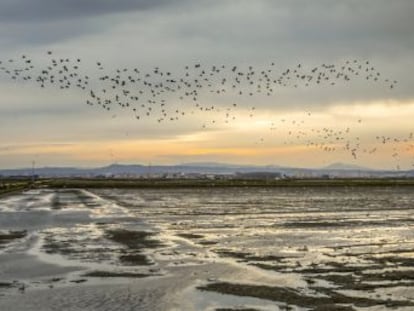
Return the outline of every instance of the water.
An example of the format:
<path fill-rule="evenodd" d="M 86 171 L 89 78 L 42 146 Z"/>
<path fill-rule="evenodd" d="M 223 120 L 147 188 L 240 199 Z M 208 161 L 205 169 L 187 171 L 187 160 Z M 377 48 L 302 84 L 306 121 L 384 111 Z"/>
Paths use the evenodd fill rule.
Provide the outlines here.
<path fill-rule="evenodd" d="M 10 285 L 0 286 L 0 309 L 12 306 L 26 311 L 35 303 L 43 310 L 54 310 L 65 305 L 68 310 L 115 310 L 121 307 L 126 310 L 182 310 L 248 309 L 263 310 L 315 310 L 324 307 L 328 310 L 386 310 L 390 308 L 409 310 L 414 309 L 414 212 L 414 190 L 408 187 L 362 188 L 305 188 L 142 189 L 62 190 L 38 190 L 0 199 L 0 230 L 4 236 L 19 230 L 27 231 L 23 238 L 7 238 L 5 243 L 0 243 L 0 281 Z"/>

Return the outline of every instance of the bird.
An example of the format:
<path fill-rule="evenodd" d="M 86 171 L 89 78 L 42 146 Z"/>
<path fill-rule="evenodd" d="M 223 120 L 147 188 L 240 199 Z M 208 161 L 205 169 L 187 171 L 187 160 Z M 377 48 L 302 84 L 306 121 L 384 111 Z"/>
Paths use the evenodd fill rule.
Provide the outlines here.
<path fill-rule="evenodd" d="M 206 114 L 206 118 L 214 115 L 213 119 L 202 123 L 202 128 L 207 128 L 206 124 L 215 125 L 222 123 L 228 125 L 236 121 L 238 112 L 246 109 L 249 119 L 254 119 L 259 109 L 256 105 L 250 108 L 244 102 L 259 102 L 265 98 L 274 98 L 282 89 L 303 90 L 309 88 L 336 88 L 354 79 L 367 83 L 375 83 L 393 90 L 397 87 L 398 81 L 387 76 L 381 72 L 368 60 L 349 59 L 338 63 L 323 63 L 319 65 L 308 67 L 302 62 L 287 68 L 277 68 L 274 61 L 266 62 L 271 65 L 259 66 L 234 64 L 204 65 L 200 62 L 184 65 L 182 70 L 165 70 L 158 65 L 147 71 L 140 69 L 135 66 L 129 67 L 106 68 L 100 60 L 95 61 L 96 67 L 91 68 L 85 60 L 78 56 L 72 58 L 56 55 L 50 49 L 46 53 L 48 58 L 46 63 L 40 63 L 34 58 L 26 54 L 0 62 L 0 74 L 14 81 L 21 81 L 34 84 L 45 90 L 52 88 L 64 91 L 75 90 L 83 96 L 86 104 L 93 109 L 99 108 L 111 113 L 112 118 L 118 109 L 128 110 L 138 123 L 146 119 L 155 119 L 157 123 L 174 122 L 199 114 Z M 351 128 L 335 129 L 326 127 L 305 129 L 305 120 L 294 120 L 288 125 L 284 119 L 278 121 L 287 129 L 286 136 L 288 143 L 303 143 L 311 148 L 318 148 L 325 152 L 347 151 L 354 160 L 361 153 L 375 155 L 382 145 L 408 143 L 413 141 L 413 135 L 393 141 L 391 137 L 384 135 L 377 135 L 379 139 L 374 139 L 379 146 L 363 147 L 360 138 L 353 135 Z M 303 119 L 313 118 L 312 111 L 305 109 Z M 273 123 L 268 130 L 275 132 L 276 127 Z M 211 104 L 210 97 L 216 97 L 216 104 Z M 362 118 L 358 118 L 357 123 L 363 126 Z"/>

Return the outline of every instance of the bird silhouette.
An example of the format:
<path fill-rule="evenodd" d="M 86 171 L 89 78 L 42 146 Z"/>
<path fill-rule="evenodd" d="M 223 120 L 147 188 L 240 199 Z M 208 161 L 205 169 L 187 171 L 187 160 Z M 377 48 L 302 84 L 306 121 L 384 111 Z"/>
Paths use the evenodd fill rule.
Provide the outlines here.
<path fill-rule="evenodd" d="M 86 105 L 110 112 L 112 117 L 117 115 L 115 110 L 120 109 L 129 111 L 135 120 L 153 119 L 158 124 L 166 122 L 176 122 L 184 118 L 188 118 L 196 114 L 206 114 L 211 121 L 200 124 L 202 129 L 207 128 L 207 124 L 213 125 L 224 124 L 229 125 L 237 120 L 239 111 L 247 111 L 247 117 L 254 120 L 260 102 L 266 98 L 276 97 L 283 89 L 299 90 L 314 87 L 334 88 L 353 80 L 369 83 L 375 83 L 392 90 L 398 85 L 398 81 L 387 77 L 366 60 L 351 59 L 335 64 L 323 64 L 309 68 L 302 63 L 286 68 L 278 68 L 275 62 L 269 62 L 269 66 L 257 67 L 252 65 L 244 66 L 237 64 L 204 65 L 200 62 L 184 65 L 183 70 L 173 71 L 156 66 L 151 70 L 143 70 L 135 66 L 124 68 L 106 68 L 102 61 L 95 61 L 95 69 L 91 69 L 80 57 L 57 57 L 50 49 L 46 54 L 46 62 L 38 62 L 26 54 L 0 62 L 0 74 L 14 81 L 22 81 L 26 83 L 33 83 L 44 89 L 75 90 L 83 94 Z M 404 138 L 392 137 L 385 135 L 378 135 L 373 139 L 377 145 L 366 147 L 359 137 L 354 135 L 352 128 L 336 129 L 326 127 L 308 128 L 305 122 L 314 116 L 307 108 L 302 120 L 293 120 L 288 124 L 282 119 L 272 122 L 268 129 L 273 133 L 281 133 L 280 129 L 286 128 L 286 144 L 301 144 L 329 153 L 343 151 L 348 152 L 353 159 L 357 159 L 361 154 L 374 155 L 384 146 L 391 144 L 409 146 L 413 143 L 413 132 Z M 394 159 L 399 159 L 402 153 L 401 146 L 390 155 Z M 363 127 L 363 119 L 357 118 L 357 124 Z M 259 142 L 269 141 L 260 136 Z M 252 100 L 257 105 L 251 106 Z"/>

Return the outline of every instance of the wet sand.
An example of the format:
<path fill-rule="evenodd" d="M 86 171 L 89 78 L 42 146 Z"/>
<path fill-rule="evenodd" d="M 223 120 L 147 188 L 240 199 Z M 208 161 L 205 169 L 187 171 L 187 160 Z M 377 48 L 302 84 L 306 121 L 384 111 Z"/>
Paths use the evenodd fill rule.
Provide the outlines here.
<path fill-rule="evenodd" d="M 294 188 L 168 189 L 88 189 L 33 190 L 0 198 L 0 310 L 259 310 L 414 310 L 414 190 L 408 187 L 344 187 L 326 188 L 298 187 Z"/>

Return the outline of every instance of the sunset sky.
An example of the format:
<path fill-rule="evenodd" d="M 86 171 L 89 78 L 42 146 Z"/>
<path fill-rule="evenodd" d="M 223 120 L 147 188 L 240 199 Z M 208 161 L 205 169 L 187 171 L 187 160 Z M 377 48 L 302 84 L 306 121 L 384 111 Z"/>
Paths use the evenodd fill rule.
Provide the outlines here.
<path fill-rule="evenodd" d="M 211 0 L 201 1 L 179 0 L 6 0 L 0 2 L 0 59 L 4 62 L 27 54 L 39 64 L 46 63 L 48 50 L 59 58 L 81 58 L 87 72 L 92 76 L 96 73 L 95 61 L 102 62 L 107 70 L 130 67 L 138 67 L 148 71 L 157 66 L 177 73 L 186 66 L 198 63 L 208 66 L 221 64 L 267 68 L 273 61 L 279 71 L 299 65 L 309 69 L 322 64 L 342 64 L 348 60 L 369 61 L 382 76 L 398 82 L 392 90 L 386 83 L 375 83 L 360 77 L 349 82 L 303 88 L 286 87 L 267 97 L 239 98 L 235 96 L 201 96 L 200 102 L 226 108 L 233 103 L 239 103 L 233 122 L 225 123 L 221 115 L 214 112 L 191 112 L 178 121 L 159 123 L 152 119 L 136 120 L 130 110 L 116 109 L 109 112 L 85 104 L 85 92 L 38 87 L 34 82 L 14 82 L 0 70 L 0 168 L 28 167 L 35 160 L 37 166 L 75 166 L 86 167 L 106 165 L 113 163 L 160 164 L 175 164 L 193 162 L 216 162 L 303 167 L 323 167 L 337 161 L 374 168 L 395 169 L 414 169 L 414 2 L 410 0 L 369 0 L 365 1 L 299 0 L 274 1 L 256 0 Z M 323 146 L 335 149 L 329 152 L 307 142 L 319 142 L 324 130 L 345 133 L 352 147 L 358 145 L 357 157 L 344 148 L 344 142 Z M 256 108 L 253 118 L 249 116 L 252 105 Z M 169 100 L 177 106 L 175 97 Z"/>

